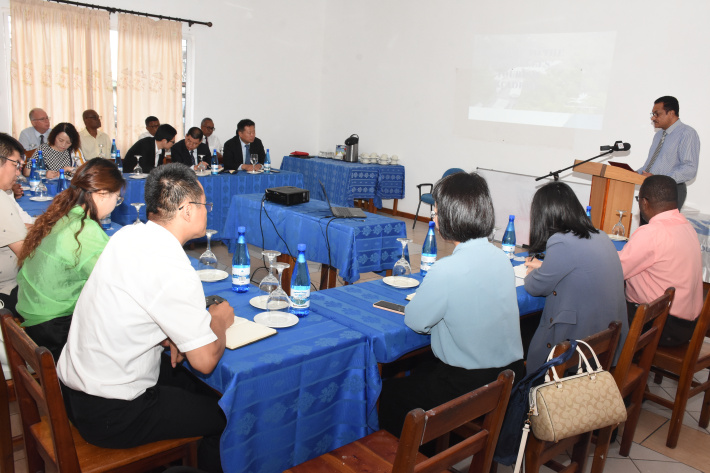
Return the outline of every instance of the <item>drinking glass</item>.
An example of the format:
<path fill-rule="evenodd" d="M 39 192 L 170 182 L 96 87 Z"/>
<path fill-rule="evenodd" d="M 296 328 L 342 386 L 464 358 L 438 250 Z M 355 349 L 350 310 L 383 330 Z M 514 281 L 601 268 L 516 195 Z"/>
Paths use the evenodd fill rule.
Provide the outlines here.
<path fill-rule="evenodd" d="M 266 304 L 266 310 L 270 312 L 285 308 L 290 307 L 291 302 L 288 296 L 282 287 L 281 283 L 282 275 L 282 271 L 290 267 L 290 264 L 281 262 L 277 262 L 272 265 L 278 271 L 278 286 L 274 291 L 269 294 Z"/>
<path fill-rule="evenodd" d="M 136 209 L 137 213 L 137 218 L 135 222 L 132 224 L 136 225 L 141 223 L 140 216 L 140 208 L 146 204 L 143 203 L 138 202 L 130 204 Z"/>
<path fill-rule="evenodd" d="M 135 155 L 136 160 L 136 164 L 134 168 L 133 173 L 134 174 L 139 175 L 137 174 L 142 174 L 142 169 L 140 165 L 140 160 L 141 156 L 139 155 Z"/>
<path fill-rule="evenodd" d="M 612 231 L 612 235 L 623 237 L 625 237 L 625 228 L 622 222 L 623 214 L 627 211 L 623 210 L 617 210 L 620 216 L 619 222 L 618 222 L 613 226 Z"/>
<path fill-rule="evenodd" d="M 103 144 L 99 144 L 99 157 L 101 158 L 105 158 L 104 149 L 103 150 L 104 145 Z"/>
<path fill-rule="evenodd" d="M 40 182 L 37 188 L 37 190 L 39 193 L 39 199 L 43 199 L 47 197 L 47 188 L 45 184 L 44 183 L 44 179 L 41 175 L 40 178 Z"/>
<path fill-rule="evenodd" d="M 198 155 L 199 159 L 199 161 L 197 165 L 198 169 L 198 170 L 202 170 L 202 164 L 204 161 L 204 156 L 206 155 Z"/>
<path fill-rule="evenodd" d="M 409 242 L 413 240 L 406 238 L 398 238 L 397 240 L 401 243 L 402 247 L 402 253 L 401 257 L 395 264 L 392 271 L 392 276 L 398 276 L 409 277 L 411 274 L 411 268 L 410 264 L 405 257 L 405 251 Z"/>
<path fill-rule="evenodd" d="M 250 155 L 250 159 L 252 166 L 252 172 L 254 173 L 256 172 L 256 168 L 255 167 L 258 162 L 258 154 L 252 154 Z"/>
<path fill-rule="evenodd" d="M 259 289 L 266 297 L 279 287 L 279 281 L 273 273 L 273 269 L 275 261 L 275 258 L 281 254 L 280 252 L 272 250 L 262 250 L 262 255 L 268 259 L 269 265 L 269 271 L 268 275 L 264 277 L 261 281 L 259 285 Z"/>
<path fill-rule="evenodd" d="M 211 250 L 211 238 L 213 234 L 217 233 L 218 230 L 208 229 L 206 230 L 207 244 L 207 248 L 205 252 L 200 255 L 199 259 L 199 263 L 202 268 L 207 269 L 217 269 L 218 263 L 217 257 Z"/>

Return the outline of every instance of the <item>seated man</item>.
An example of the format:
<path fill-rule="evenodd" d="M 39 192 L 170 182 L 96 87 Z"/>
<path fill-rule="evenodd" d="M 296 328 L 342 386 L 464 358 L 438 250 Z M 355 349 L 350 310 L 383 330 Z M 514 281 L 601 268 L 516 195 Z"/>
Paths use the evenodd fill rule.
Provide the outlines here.
<path fill-rule="evenodd" d="M 173 163 L 181 163 L 191 167 L 195 170 L 203 170 L 209 168 L 211 163 L 211 151 L 202 141 L 203 134 L 200 128 L 196 127 L 192 127 L 188 131 L 184 139 L 176 143 L 171 150 Z"/>
<path fill-rule="evenodd" d="M 243 119 L 238 124 L 236 136 L 225 142 L 224 149 L 223 163 L 225 170 L 244 170 L 249 171 L 261 169 L 261 164 L 265 162 L 266 152 L 260 139 L 255 137 L 255 123 L 249 119 Z M 250 154 L 258 154 L 258 163 L 253 167 L 250 163 Z"/>
<path fill-rule="evenodd" d="M 667 288 L 676 287 L 675 297 L 659 343 L 660 346 L 678 346 L 690 340 L 703 303 L 702 266 L 700 245 L 695 230 L 678 210 L 677 187 L 673 178 L 661 175 L 653 175 L 646 178 L 640 189 L 638 198 L 641 217 L 650 223 L 638 228 L 631 236 L 629 241 L 619 253 L 625 280 L 628 311 L 630 320 L 635 313 L 638 304 L 651 302 L 662 295 Z"/>
<path fill-rule="evenodd" d="M 86 128 L 79 132 L 81 147 L 81 151 L 85 159 L 89 160 L 97 157 L 110 158 L 112 140 L 109 135 L 99 130 L 102 127 L 101 118 L 95 110 L 90 109 L 83 112 L 83 120 Z"/>
<path fill-rule="evenodd" d="M 146 131 L 140 134 L 138 140 L 149 137 L 154 137 L 157 130 L 160 125 L 159 119 L 154 116 L 149 116 L 145 119 Z"/>
<path fill-rule="evenodd" d="M 147 137 L 139 140 L 128 150 L 123 159 L 123 169 L 124 173 L 128 173 L 132 172 L 137 162 L 136 156 L 140 156 L 140 164 L 143 173 L 148 173 L 154 168 L 165 163 L 165 151 L 171 149 L 175 143 L 175 139 L 177 132 L 171 125 L 164 124 L 159 126 L 154 137 Z"/>
<path fill-rule="evenodd" d="M 34 108 L 29 113 L 29 118 L 32 126 L 22 130 L 19 136 L 19 141 L 26 150 L 36 149 L 42 144 L 47 143 L 51 130 L 49 118 L 46 112 L 40 108 Z"/>
<path fill-rule="evenodd" d="M 210 118 L 204 118 L 201 123 L 200 127 L 202 132 L 204 136 L 203 141 L 208 147 L 211 154 L 213 150 L 217 150 L 218 157 L 221 163 L 222 156 L 221 151 L 222 144 L 220 139 L 214 134 L 215 128 L 213 120 Z"/>
<path fill-rule="evenodd" d="M 147 224 L 126 226 L 111 237 L 78 299 L 68 339 L 57 366 L 69 418 L 88 442 L 106 448 L 128 448 L 160 440 L 203 435 L 197 458 L 202 470 L 219 471 L 219 438 L 227 422 L 215 396 L 200 393 L 200 384 L 177 363 L 186 356 L 193 369 L 209 375 L 224 353 L 227 329 L 234 321 L 234 311 L 226 301 L 206 309 L 203 288 L 182 247 L 188 240 L 205 235 L 208 212 L 204 192 L 194 173 L 181 164 L 171 164 L 154 169 L 145 181 L 145 199 L 149 220 Z M 180 282 L 179 291 L 165 284 L 166 274 Z M 172 360 L 162 355 L 164 346 L 170 346 Z"/>

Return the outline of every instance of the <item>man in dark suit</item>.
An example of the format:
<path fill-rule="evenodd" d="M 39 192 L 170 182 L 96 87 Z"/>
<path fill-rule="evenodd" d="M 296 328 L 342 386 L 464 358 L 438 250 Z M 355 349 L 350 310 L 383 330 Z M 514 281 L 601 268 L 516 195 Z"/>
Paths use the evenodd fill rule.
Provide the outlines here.
<path fill-rule="evenodd" d="M 171 151 L 172 157 L 172 162 L 176 162 L 184 164 L 195 170 L 203 170 L 210 167 L 211 159 L 210 151 L 206 144 L 202 143 L 203 133 L 199 127 L 193 127 L 188 130 L 184 140 L 177 142 Z"/>
<path fill-rule="evenodd" d="M 223 163 L 225 170 L 244 170 L 249 171 L 256 170 L 260 170 L 265 160 L 266 152 L 260 139 L 255 137 L 255 123 L 249 119 L 243 119 L 238 124 L 236 136 L 225 142 L 224 147 Z M 249 156 L 251 154 L 258 154 L 258 164 L 251 166 Z"/>
<path fill-rule="evenodd" d="M 172 148 L 175 143 L 175 139 L 177 132 L 175 128 L 167 124 L 163 124 L 158 127 L 154 137 L 148 137 L 138 140 L 129 150 L 124 157 L 123 166 L 124 172 L 128 173 L 132 173 L 137 161 L 136 156 L 140 156 L 140 164 L 143 173 L 148 173 L 154 168 L 160 165 L 164 164 L 165 155 L 165 151 Z"/>

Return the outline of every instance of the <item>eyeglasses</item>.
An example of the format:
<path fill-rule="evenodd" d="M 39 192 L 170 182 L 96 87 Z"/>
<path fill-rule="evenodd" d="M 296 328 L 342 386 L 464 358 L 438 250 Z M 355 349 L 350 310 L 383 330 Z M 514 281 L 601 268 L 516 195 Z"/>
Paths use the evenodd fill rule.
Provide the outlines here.
<path fill-rule="evenodd" d="M 124 197 L 120 195 L 117 198 L 116 206 L 119 206 L 124 201 Z"/>
<path fill-rule="evenodd" d="M 16 166 L 16 170 L 20 170 L 20 169 L 24 164 L 24 162 L 11 159 L 12 158 L 4 158 L 8 161 L 14 162 Z"/>
<path fill-rule="evenodd" d="M 651 112 L 650 114 L 650 118 L 658 118 L 659 116 L 659 112 Z M 665 114 L 665 109 L 664 112 Z"/>
<path fill-rule="evenodd" d="M 211 212 L 214 204 L 211 202 L 202 203 L 198 202 L 193 202 L 191 201 L 187 203 L 189 203 L 199 205 L 204 205 L 206 209 L 207 212 Z M 184 205 L 178 208 L 178 210 L 180 210 L 184 208 L 186 206 Z"/>
<path fill-rule="evenodd" d="M 641 200 L 639 199 L 644 199 L 649 200 L 645 197 L 641 196 L 635 196 L 636 201 L 638 202 Z"/>
<path fill-rule="evenodd" d="M 31 119 L 31 121 L 49 121 L 50 119 L 50 117 L 46 116 L 44 117 Z"/>
<path fill-rule="evenodd" d="M 205 129 L 213 131 L 217 129 L 213 126 L 212 127 L 208 126 L 204 126 Z"/>

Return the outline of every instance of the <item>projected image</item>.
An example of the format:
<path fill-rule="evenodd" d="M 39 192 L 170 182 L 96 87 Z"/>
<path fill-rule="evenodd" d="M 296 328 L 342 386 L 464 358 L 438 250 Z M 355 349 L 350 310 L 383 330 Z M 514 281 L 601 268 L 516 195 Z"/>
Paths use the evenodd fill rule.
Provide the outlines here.
<path fill-rule="evenodd" d="M 473 120 L 597 130 L 602 128 L 616 38 L 616 32 L 593 33 L 505 35 L 477 35 L 474 40 L 473 65 L 468 119 Z"/>

